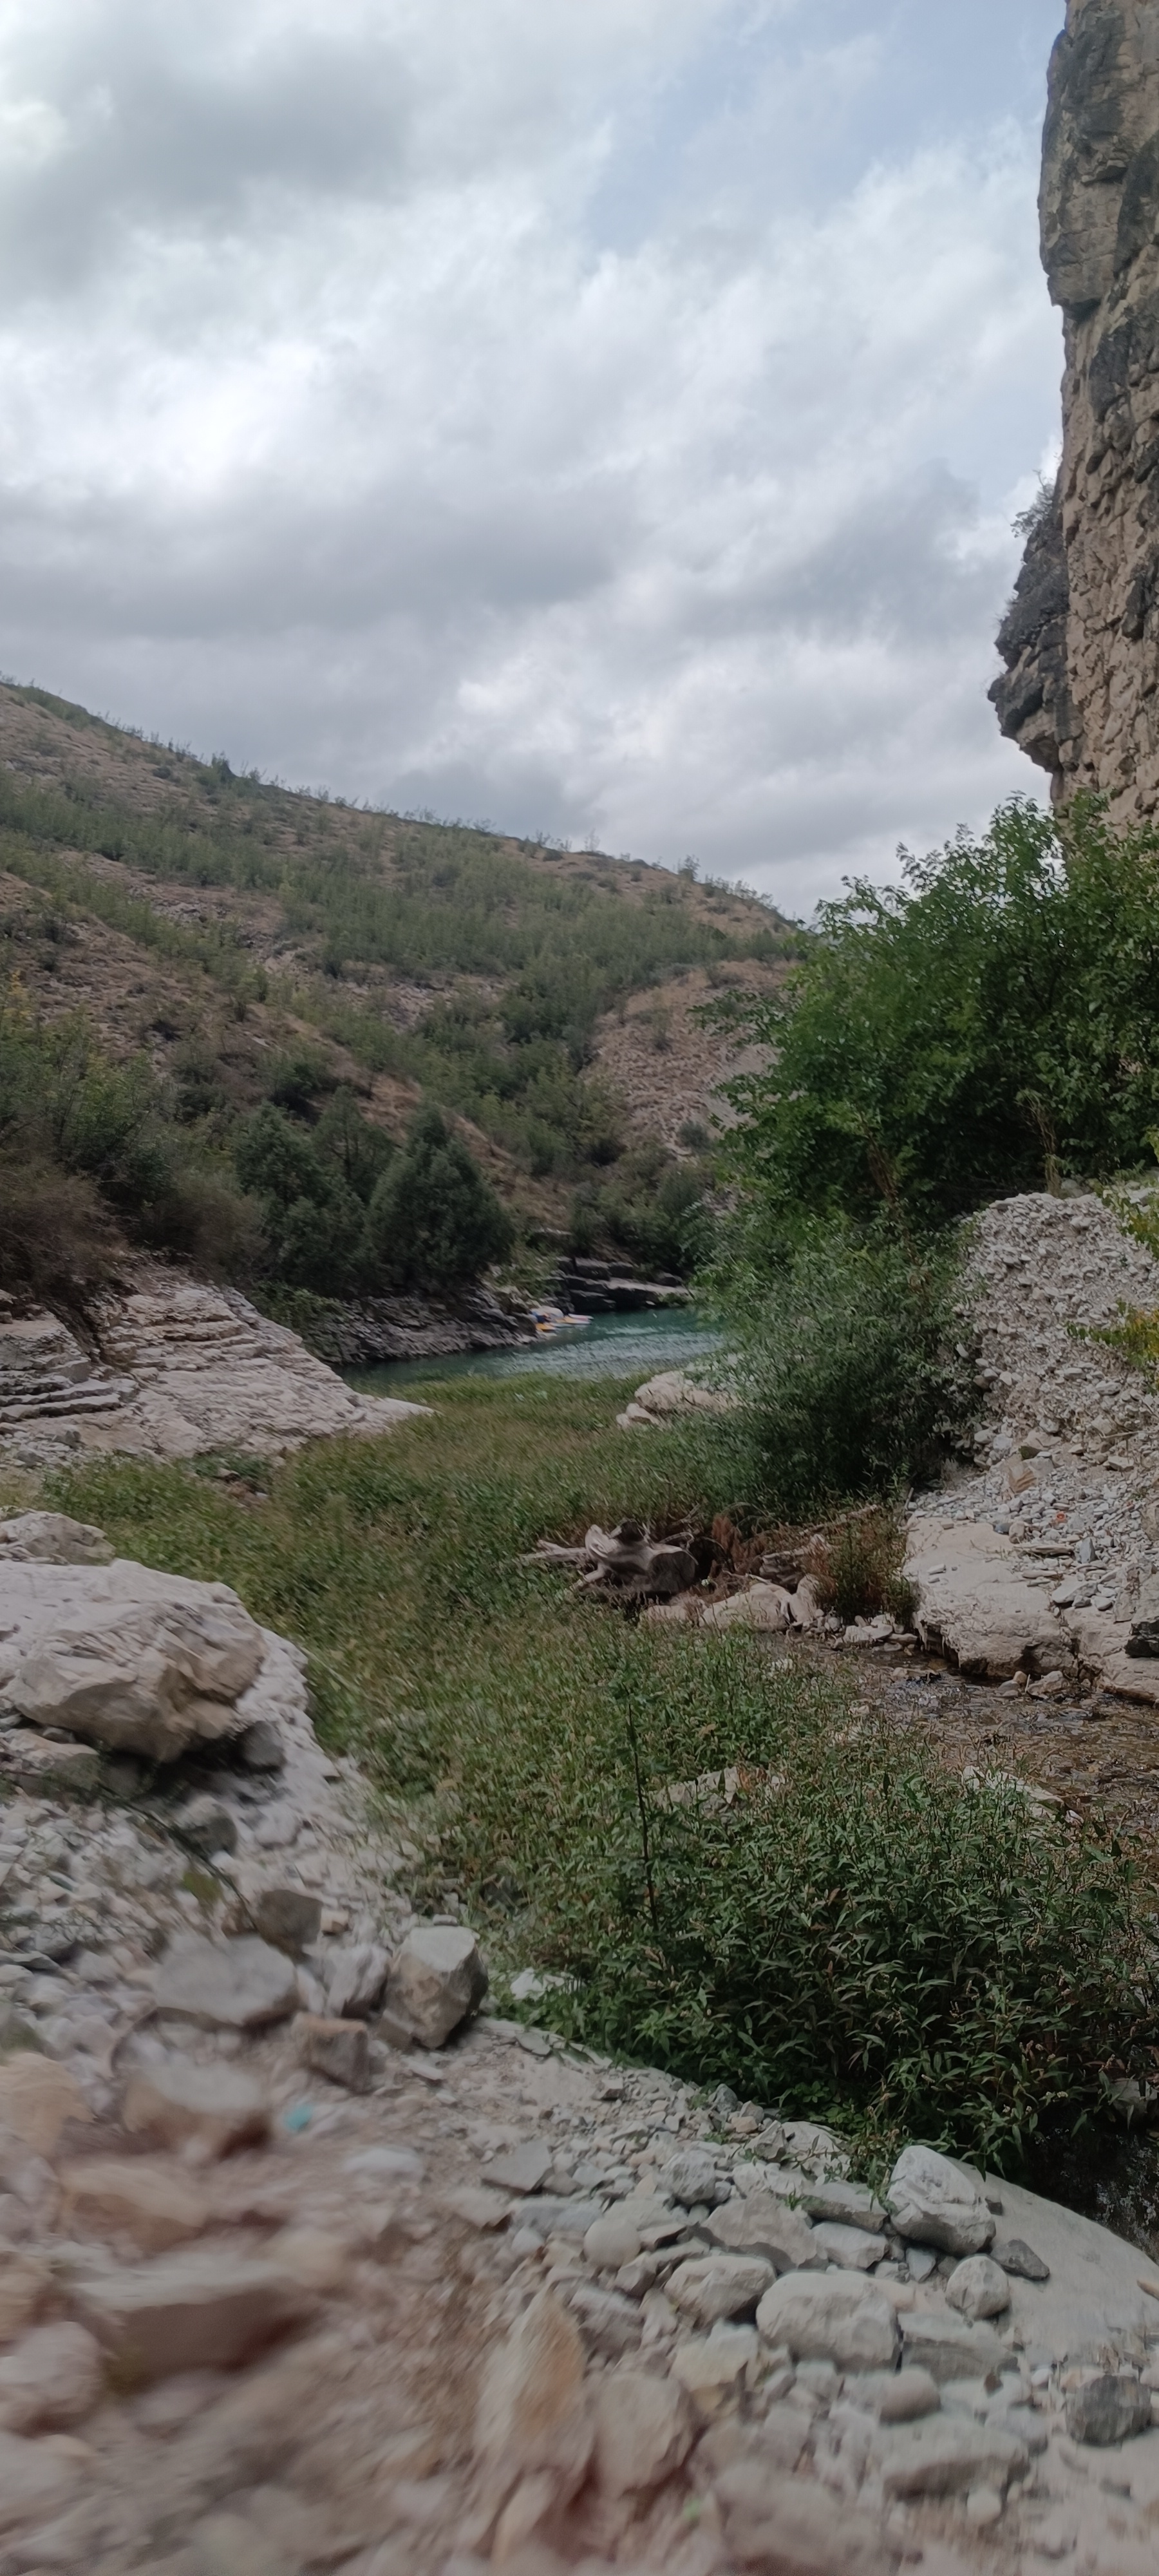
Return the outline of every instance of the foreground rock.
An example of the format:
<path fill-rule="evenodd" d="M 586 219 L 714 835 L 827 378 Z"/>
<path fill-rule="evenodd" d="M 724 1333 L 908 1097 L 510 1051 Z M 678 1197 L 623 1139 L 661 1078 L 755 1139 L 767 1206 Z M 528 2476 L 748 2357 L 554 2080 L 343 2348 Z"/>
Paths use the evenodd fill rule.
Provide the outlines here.
<path fill-rule="evenodd" d="M 1143 2257 L 1099 2227 L 913 2145 L 879 2201 L 855 2179 L 835 2135 L 585 2054 L 485 2011 L 479 1948 L 465 1925 L 414 1923 L 352 1778 L 311 1750 L 298 1663 L 265 1636 L 260 1686 L 287 1759 L 275 1773 L 219 1768 L 205 1791 L 234 1823 L 235 1846 L 190 1871 L 181 1800 L 144 1818 L 101 1805 L 0 1793 L 3 1899 L 36 1908 L 46 1941 L 61 1878 L 85 1935 L 52 1969 L 0 1964 L 0 1997 L 33 2045 L 0 2059 L 0 2576 L 324 2576 L 483 2576 L 492 2565 L 530 2576 L 896 2575 L 900 2559 L 940 2576 L 1027 2576 L 1059 2559 L 1087 2576 L 1151 2576 L 1159 2482 L 1150 2380 L 1159 2378 L 1159 2312 Z M 100 1576 L 26 1560 L 14 1574 Z M 287 1948 L 240 1926 L 280 1929 Z"/>
<path fill-rule="evenodd" d="M 384 1998 L 388 2013 L 422 2048 L 437 2049 L 480 2005 L 487 1990 L 487 1975 L 474 1934 L 451 1926 L 422 1925 L 409 1932 L 392 1962 Z"/>

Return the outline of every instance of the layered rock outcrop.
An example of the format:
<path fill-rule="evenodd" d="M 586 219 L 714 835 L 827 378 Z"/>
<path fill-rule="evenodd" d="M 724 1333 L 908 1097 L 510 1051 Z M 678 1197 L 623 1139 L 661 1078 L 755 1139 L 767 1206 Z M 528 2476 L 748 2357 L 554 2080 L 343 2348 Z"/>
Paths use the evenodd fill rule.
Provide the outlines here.
<path fill-rule="evenodd" d="M 265 1318 L 235 1289 L 213 1287 L 158 1268 L 142 1270 L 131 1291 L 102 1296 L 89 1318 L 89 1349 L 55 1313 L 19 1307 L 10 1296 L 0 1295 L 0 1451 L 28 1464 L 52 1464 L 63 1450 L 128 1451 L 147 1456 L 183 1457 L 225 1448 L 258 1455 L 277 1454 L 318 1436 L 379 1436 L 427 1409 L 398 1399 L 361 1396 L 351 1390 L 291 1332 Z"/>
<path fill-rule="evenodd" d="M 1007 669 L 990 690 L 1003 731 L 1051 776 L 1056 802 L 1083 788 L 1106 792 L 1114 820 L 1126 824 L 1159 808 L 1159 7 L 1149 0 L 1068 0 L 1066 24 L 1051 57 L 1040 198 L 1041 251 L 1052 298 L 1064 322 L 1063 452 L 1055 493 L 1032 526 L 1018 583 L 997 641 Z"/>

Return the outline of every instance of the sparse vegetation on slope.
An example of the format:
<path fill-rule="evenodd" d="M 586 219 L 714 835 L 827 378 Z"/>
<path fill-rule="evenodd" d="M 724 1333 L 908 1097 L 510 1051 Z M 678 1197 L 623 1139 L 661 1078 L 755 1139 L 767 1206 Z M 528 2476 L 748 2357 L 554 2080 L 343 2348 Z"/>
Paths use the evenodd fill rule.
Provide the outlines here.
<path fill-rule="evenodd" d="M 301 794 L 130 736 L 36 689 L 0 688 L 0 930 L 31 1005 L 56 1017 L 66 992 L 81 984 L 95 1037 L 114 1056 L 136 1051 L 178 1089 L 191 1143 L 217 1151 L 231 1122 L 267 1096 L 264 1057 L 313 1047 L 316 1079 L 284 1106 L 291 1120 L 314 1121 L 336 1080 L 358 1087 L 370 1118 L 398 1141 L 421 1098 L 471 1124 L 515 1210 L 564 1228 L 576 1186 L 603 1235 L 631 1249 L 643 1226 L 628 1211 L 646 1188 L 679 1170 L 683 1148 L 654 1146 L 655 1175 L 628 1172 L 623 1190 L 606 1189 L 630 1143 L 628 1109 L 596 1064 L 599 1021 L 636 993 L 690 971 L 765 974 L 800 944 L 788 925 L 755 899 L 658 869 L 511 840 L 490 829 L 412 820 Z M 670 1267 L 683 1237 L 668 1227 Z"/>

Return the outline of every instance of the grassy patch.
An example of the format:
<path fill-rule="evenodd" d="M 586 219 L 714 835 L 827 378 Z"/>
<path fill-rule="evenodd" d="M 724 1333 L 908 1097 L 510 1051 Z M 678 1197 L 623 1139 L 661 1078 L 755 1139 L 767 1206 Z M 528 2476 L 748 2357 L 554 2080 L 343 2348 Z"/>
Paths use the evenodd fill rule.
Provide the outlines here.
<path fill-rule="evenodd" d="M 946 1772 L 922 1740 L 855 1723 L 841 1678 L 815 1677 L 757 1639 L 646 1629 L 576 1593 L 566 1575 L 526 1570 L 516 1560 L 542 1533 L 567 1538 L 628 1511 L 662 1522 L 726 1512 L 749 1521 L 758 1503 L 728 1421 L 634 1441 L 608 1428 L 622 1393 L 612 1384 L 458 1379 L 432 1389 L 438 1413 L 381 1443 L 321 1443 L 272 1473 L 268 1500 L 189 1472 L 122 1461 L 89 1465 L 57 1482 L 55 1498 L 149 1562 L 234 1583 L 251 1610 L 307 1647 L 320 1731 L 357 1751 L 383 1795 L 406 1806 L 426 1895 L 454 1886 L 483 1926 L 497 1962 L 530 1960 L 576 1981 L 552 1994 L 551 2017 L 577 2036 L 803 2112 L 855 2122 L 879 2148 L 906 2131 L 1012 2162 L 1044 2123 L 1098 2111 L 1104 2073 L 1151 2071 L 1159 2007 L 1141 1894 L 1125 1854 L 1089 1829 L 1038 1820 L 1016 1790 L 972 1787 Z M 702 1784 L 675 1802 L 672 1785 Z"/>

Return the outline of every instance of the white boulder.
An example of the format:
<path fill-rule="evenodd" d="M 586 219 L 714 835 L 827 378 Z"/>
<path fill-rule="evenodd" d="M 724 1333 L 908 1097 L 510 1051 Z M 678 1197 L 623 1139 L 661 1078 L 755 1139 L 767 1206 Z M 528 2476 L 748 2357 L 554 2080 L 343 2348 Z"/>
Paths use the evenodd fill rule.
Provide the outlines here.
<path fill-rule="evenodd" d="M 468 1928 L 448 1925 L 418 1925 L 407 1934 L 391 1965 L 385 1999 L 387 2013 L 424 2048 L 438 2049 L 467 2016 L 479 2009 L 489 1982 L 475 1936 Z"/>
<path fill-rule="evenodd" d="M 986 2251 L 994 2239 L 995 2221 L 981 2193 L 963 2170 L 945 2156 L 928 2147 L 916 2143 L 903 2150 L 894 2167 L 886 2196 L 897 2233 L 905 2240 L 963 2257 Z"/>
<path fill-rule="evenodd" d="M 757 2327 L 766 2344 L 787 2347 L 796 2360 L 826 2360 L 841 2372 L 884 2369 L 893 2366 L 898 2346 L 898 2329 L 894 2309 L 883 2293 L 859 2274 L 837 2270 L 823 2274 L 786 2273 L 763 2295 L 757 2310 Z"/>
<path fill-rule="evenodd" d="M 192 1586 L 156 1578 L 152 1598 L 99 1597 L 58 1618 L 19 1662 L 6 1687 L 6 1697 L 21 1716 L 39 1728 L 55 1726 L 104 1747 L 161 1762 L 174 1761 L 196 1741 L 214 1741 L 237 1728 L 235 1703 L 259 1673 L 264 1654 L 261 1632 L 226 1587 Z"/>
<path fill-rule="evenodd" d="M 1003 2314 L 1011 2302 L 1010 2284 L 1003 2269 L 989 2255 L 979 2254 L 963 2259 L 945 2284 L 947 2300 L 971 2323 Z"/>
<path fill-rule="evenodd" d="M 255 2029 L 289 2016 L 299 2007 L 297 1973 L 292 1961 L 282 1952 L 256 1938 L 235 1939 L 219 1945 L 192 1931 L 174 1936 L 154 1976 L 154 1996 L 160 2011 L 187 2017 L 203 2026 L 240 2030 Z"/>

